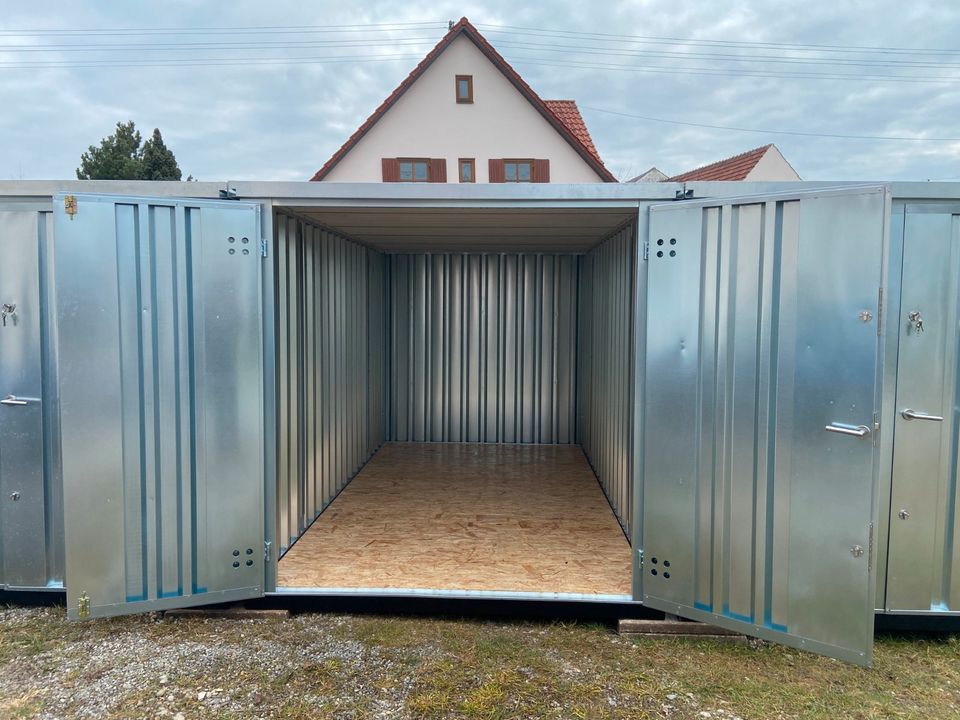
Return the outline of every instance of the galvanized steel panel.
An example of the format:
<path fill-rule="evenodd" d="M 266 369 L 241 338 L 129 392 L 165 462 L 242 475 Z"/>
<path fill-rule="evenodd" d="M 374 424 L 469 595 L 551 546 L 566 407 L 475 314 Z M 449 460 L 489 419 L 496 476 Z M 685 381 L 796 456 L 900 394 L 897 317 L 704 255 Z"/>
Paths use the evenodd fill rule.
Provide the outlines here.
<path fill-rule="evenodd" d="M 0 588 L 42 588 L 63 586 L 63 525 L 56 401 L 56 348 L 47 298 L 52 238 L 52 219 L 50 213 L 8 203 L 0 208 L 0 300 L 2 320 L 0 324 L 0 516 Z"/>
<path fill-rule="evenodd" d="M 575 443 L 575 369 L 577 274 L 578 257 L 574 255 L 445 253 L 389 256 L 391 357 L 388 438 L 398 441 L 442 442 Z"/>
<path fill-rule="evenodd" d="M 79 195 L 73 214 L 63 195 L 54 198 L 56 300 L 60 366 L 60 404 L 69 617 L 91 617 L 261 596 L 264 576 L 263 403 L 259 205 L 108 197 Z"/>
<path fill-rule="evenodd" d="M 960 612 L 960 537 L 956 531 L 960 500 L 957 493 L 958 429 L 960 418 L 958 331 L 960 296 L 960 205 L 907 205 L 903 220 L 903 255 L 899 305 L 889 310 L 896 315 L 899 338 L 891 495 L 885 609 L 901 612 Z"/>
<path fill-rule="evenodd" d="M 869 663 L 872 646 L 874 585 L 873 528 L 879 460 L 873 429 L 880 396 L 878 305 L 889 203 L 883 187 L 814 194 L 656 206 L 650 212 L 646 345 L 643 490 L 643 602 L 652 606 L 860 663 Z M 827 426 L 863 435 L 828 432 Z"/>
<path fill-rule="evenodd" d="M 578 343 L 578 438 L 620 523 L 629 537 L 634 486 L 633 459 L 634 326 L 636 307 L 636 282 L 637 232 L 635 223 L 630 221 L 581 259 Z"/>
<path fill-rule="evenodd" d="M 385 293 L 385 263 L 383 255 L 344 238 L 302 217 L 278 211 L 274 216 L 276 256 L 277 395 L 278 403 L 277 529 L 281 555 L 321 513 L 384 441 L 386 364 Z"/>

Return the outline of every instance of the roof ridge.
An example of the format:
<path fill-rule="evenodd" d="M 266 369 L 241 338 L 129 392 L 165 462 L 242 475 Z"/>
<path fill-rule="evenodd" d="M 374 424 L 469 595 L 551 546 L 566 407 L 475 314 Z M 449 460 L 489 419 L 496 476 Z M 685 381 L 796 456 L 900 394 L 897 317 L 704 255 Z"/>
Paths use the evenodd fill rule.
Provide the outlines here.
<path fill-rule="evenodd" d="M 755 153 L 759 153 L 757 163 L 762 155 L 761 151 L 765 151 L 775 146 L 774 142 L 763 145 L 714 162 L 702 165 L 675 175 L 670 177 L 668 181 L 673 181 L 720 166 L 745 158 Z"/>
<path fill-rule="evenodd" d="M 555 129 L 581 156 L 605 182 L 617 182 L 616 178 L 606 167 L 595 148 L 581 116 L 580 121 L 587 136 L 589 143 L 575 133 L 559 115 L 552 109 L 464 16 L 454 24 L 428 54 L 423 58 L 388 96 L 312 177 L 311 181 L 319 181 L 335 166 L 427 69 L 432 63 L 452 42 L 455 37 L 463 32 L 474 44 L 534 106 Z"/>

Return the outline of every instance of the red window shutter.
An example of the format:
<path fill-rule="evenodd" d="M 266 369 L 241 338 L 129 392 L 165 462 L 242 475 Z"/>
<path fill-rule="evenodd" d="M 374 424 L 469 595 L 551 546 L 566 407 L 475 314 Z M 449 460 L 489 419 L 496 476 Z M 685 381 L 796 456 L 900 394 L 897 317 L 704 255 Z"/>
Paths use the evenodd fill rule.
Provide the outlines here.
<path fill-rule="evenodd" d="M 488 182 L 493 183 L 501 183 L 505 182 L 504 162 L 502 159 L 490 159 L 488 163 Z"/>
<path fill-rule="evenodd" d="M 532 181 L 535 183 L 550 183 L 550 174 L 549 159 L 536 159 L 533 161 L 532 176 Z"/>
<path fill-rule="evenodd" d="M 399 160 L 396 158 L 382 158 L 382 178 L 383 182 L 399 182 L 400 178 Z"/>
<path fill-rule="evenodd" d="M 429 182 L 436 183 L 447 183 L 446 158 L 430 159 L 429 176 Z"/>

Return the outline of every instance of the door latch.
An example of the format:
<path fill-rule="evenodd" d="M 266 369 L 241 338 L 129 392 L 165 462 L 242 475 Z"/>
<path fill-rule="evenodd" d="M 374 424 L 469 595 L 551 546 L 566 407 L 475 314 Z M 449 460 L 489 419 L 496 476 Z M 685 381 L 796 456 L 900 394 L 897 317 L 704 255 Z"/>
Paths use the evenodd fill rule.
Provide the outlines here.
<path fill-rule="evenodd" d="M 907 317 L 915 333 L 920 335 L 924 330 L 924 323 L 921 312 L 917 310 L 909 312 Z"/>
<path fill-rule="evenodd" d="M 17 317 L 16 312 L 16 304 L 12 303 L 4 303 L 0 309 L 0 320 L 2 320 L 2 326 L 6 328 L 7 322 L 7 318 L 9 317 L 14 325 L 16 325 Z"/>

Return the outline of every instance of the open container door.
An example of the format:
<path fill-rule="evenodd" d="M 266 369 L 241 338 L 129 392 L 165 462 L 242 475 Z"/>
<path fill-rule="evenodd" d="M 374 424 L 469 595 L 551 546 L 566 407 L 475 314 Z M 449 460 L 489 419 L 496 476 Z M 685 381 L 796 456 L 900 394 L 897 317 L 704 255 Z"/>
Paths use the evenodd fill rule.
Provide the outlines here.
<path fill-rule="evenodd" d="M 81 195 L 54 196 L 55 280 L 64 501 L 68 614 L 73 620 L 261 597 L 264 586 L 264 462 L 260 222 L 260 206 L 247 203 Z"/>
<path fill-rule="evenodd" d="M 890 197 L 885 187 L 858 187 L 810 192 L 675 203 L 650 207 L 649 228 L 643 471 L 642 601 L 651 607 L 864 665 L 872 658 L 876 560 L 873 556 L 879 452 L 880 305 Z"/>

